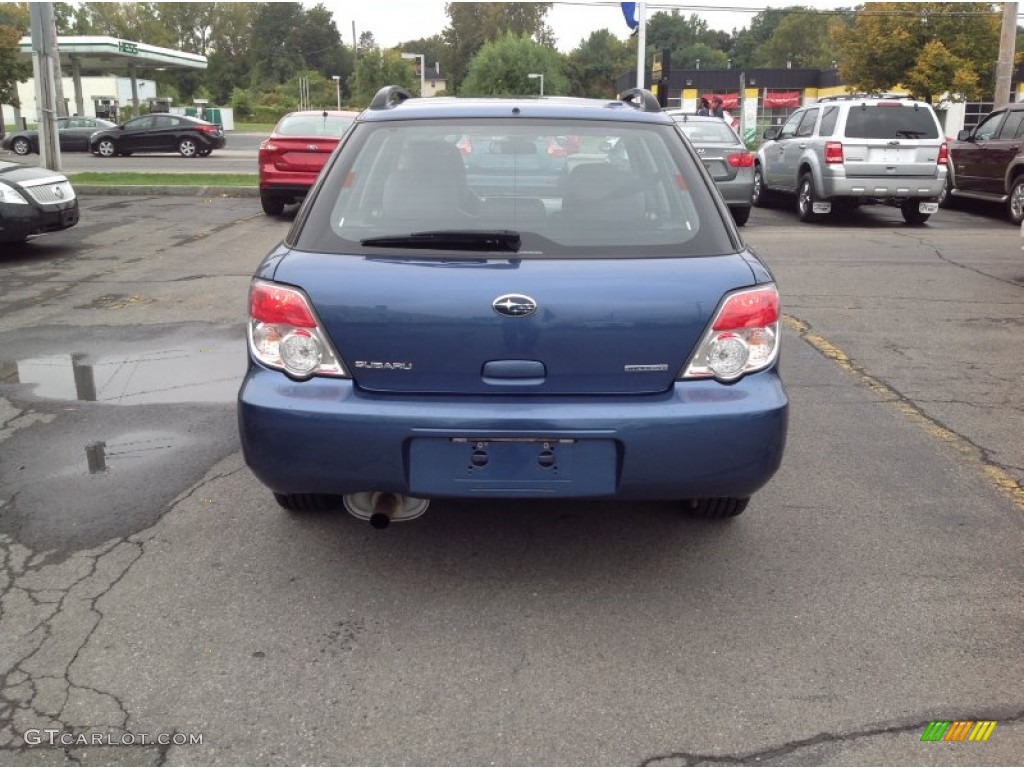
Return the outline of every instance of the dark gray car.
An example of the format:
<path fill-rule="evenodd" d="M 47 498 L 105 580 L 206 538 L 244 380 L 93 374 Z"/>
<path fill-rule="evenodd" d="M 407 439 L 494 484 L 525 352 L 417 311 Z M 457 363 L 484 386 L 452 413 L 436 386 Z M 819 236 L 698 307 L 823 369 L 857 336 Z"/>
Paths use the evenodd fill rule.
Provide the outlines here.
<path fill-rule="evenodd" d="M 721 118 L 700 116 L 669 111 L 678 126 L 692 143 L 726 202 L 737 225 L 744 225 L 749 218 L 754 180 L 753 174 L 754 156 L 747 148 L 734 129 Z"/>
<path fill-rule="evenodd" d="M 116 127 L 115 123 L 100 118 L 75 116 L 58 118 L 56 124 L 61 151 L 89 151 L 89 139 L 95 131 Z M 21 156 L 39 152 L 39 133 L 37 129 L 13 132 L 4 137 L 0 144 L 0 148 Z"/>

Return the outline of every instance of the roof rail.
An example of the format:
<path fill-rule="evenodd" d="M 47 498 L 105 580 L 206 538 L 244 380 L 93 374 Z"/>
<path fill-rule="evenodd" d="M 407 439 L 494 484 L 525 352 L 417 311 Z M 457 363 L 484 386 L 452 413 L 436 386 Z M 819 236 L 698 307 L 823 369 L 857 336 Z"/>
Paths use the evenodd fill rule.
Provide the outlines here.
<path fill-rule="evenodd" d="M 633 88 L 625 91 L 620 94 L 619 101 L 627 104 L 641 111 L 648 112 L 661 112 L 662 108 L 656 96 L 650 90 L 639 88 Z"/>
<path fill-rule="evenodd" d="M 824 96 L 819 98 L 817 102 L 836 101 L 845 101 L 869 99 L 880 99 L 895 100 L 900 99 L 915 100 L 914 96 L 910 94 L 896 93 L 880 93 L 876 92 L 870 93 L 860 93 Z"/>
<path fill-rule="evenodd" d="M 412 93 L 398 85 L 390 85 L 382 88 L 376 93 L 368 107 L 371 110 L 390 109 L 412 97 Z"/>

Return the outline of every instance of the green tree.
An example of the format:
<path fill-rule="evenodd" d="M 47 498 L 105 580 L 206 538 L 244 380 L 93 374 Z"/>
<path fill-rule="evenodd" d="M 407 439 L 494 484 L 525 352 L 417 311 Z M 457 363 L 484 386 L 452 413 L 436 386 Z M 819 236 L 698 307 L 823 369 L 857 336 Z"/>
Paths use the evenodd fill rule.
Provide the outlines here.
<path fill-rule="evenodd" d="M 216 104 L 224 104 L 236 88 L 244 88 L 251 84 L 249 49 L 255 5 L 246 3 L 218 3 L 210 35 L 210 46 L 207 53 L 208 65 L 202 80 L 211 92 Z"/>
<path fill-rule="evenodd" d="M 9 104 L 15 107 L 20 107 L 20 102 L 17 90 L 17 83 L 26 81 L 31 75 L 31 65 L 21 57 L 19 43 L 22 36 L 22 29 L 17 26 L 0 24 L 0 105 Z M 0 133 L 2 133 L 5 123 L 5 118 L 0 107 Z"/>
<path fill-rule="evenodd" d="M 735 67 L 745 69 L 753 67 L 758 49 L 770 39 L 775 29 L 785 17 L 788 9 L 769 9 L 760 12 L 753 17 L 750 27 L 734 33 L 732 52 Z"/>
<path fill-rule="evenodd" d="M 360 107 L 366 107 L 379 89 L 387 85 L 399 85 L 414 93 L 418 88 L 418 81 L 410 61 L 402 59 L 398 50 L 383 51 L 377 48 L 360 52 L 355 70 L 348 84 L 351 102 Z"/>
<path fill-rule="evenodd" d="M 822 13 L 810 8 L 802 9 L 789 8 L 768 37 L 753 53 L 753 66 L 759 67 L 778 68 L 786 67 L 791 63 L 793 68 L 809 68 L 828 69 L 839 54 L 834 31 L 844 22 L 834 14 Z"/>
<path fill-rule="evenodd" d="M 250 44 L 250 61 L 252 65 L 252 81 L 255 86 L 264 88 L 283 83 L 301 72 L 304 67 L 299 41 L 304 13 L 302 5 L 296 2 L 272 2 L 259 4 L 254 11 Z"/>
<path fill-rule="evenodd" d="M 532 73 L 544 74 L 544 94 L 568 94 L 570 82 L 564 73 L 565 65 L 563 57 L 554 49 L 536 42 L 527 37 L 508 32 L 502 38 L 484 44 L 470 63 L 468 73 L 459 91 L 471 95 L 520 95 L 537 93 L 538 83 L 527 76 Z"/>
<path fill-rule="evenodd" d="M 614 98 L 617 94 L 615 80 L 624 71 L 635 66 L 635 48 L 633 44 L 622 42 L 607 29 L 602 29 L 594 32 L 567 56 L 566 73 L 570 83 L 568 93 L 575 96 L 599 98 Z"/>
<path fill-rule="evenodd" d="M 869 2 L 859 7 L 854 23 L 849 28 L 839 30 L 837 37 L 841 54 L 839 66 L 841 76 L 852 89 L 874 91 L 914 83 L 915 95 L 929 101 L 949 90 L 956 98 L 969 98 L 992 92 L 994 85 L 994 63 L 998 56 L 1001 19 L 990 3 L 971 2 L 963 3 L 904 2 L 884 3 Z M 976 89 L 970 90 L 970 82 L 977 82 Z M 938 41 L 942 46 L 928 45 Z"/>
<path fill-rule="evenodd" d="M 445 10 L 449 18 L 449 25 L 441 33 L 448 47 L 448 55 L 444 62 L 448 79 L 448 91 L 453 92 L 461 89 L 461 85 L 472 59 L 486 42 L 496 40 L 508 33 L 531 38 L 536 42 L 554 49 L 555 38 L 544 20 L 553 3 L 452 2 L 445 5 Z"/>

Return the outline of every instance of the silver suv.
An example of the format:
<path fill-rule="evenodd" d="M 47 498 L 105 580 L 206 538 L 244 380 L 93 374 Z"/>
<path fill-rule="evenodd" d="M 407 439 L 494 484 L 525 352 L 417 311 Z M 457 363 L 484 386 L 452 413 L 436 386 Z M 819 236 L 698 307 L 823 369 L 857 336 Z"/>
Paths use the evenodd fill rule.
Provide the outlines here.
<path fill-rule="evenodd" d="M 764 206 L 780 194 L 795 195 L 797 213 L 802 222 L 816 221 L 836 208 L 851 208 L 864 203 L 883 203 L 899 206 L 907 224 L 923 224 L 938 208 L 938 200 L 946 182 L 948 150 L 939 121 L 929 103 L 901 97 L 828 96 L 795 112 L 783 126 L 769 128 L 755 159 L 753 205 Z"/>

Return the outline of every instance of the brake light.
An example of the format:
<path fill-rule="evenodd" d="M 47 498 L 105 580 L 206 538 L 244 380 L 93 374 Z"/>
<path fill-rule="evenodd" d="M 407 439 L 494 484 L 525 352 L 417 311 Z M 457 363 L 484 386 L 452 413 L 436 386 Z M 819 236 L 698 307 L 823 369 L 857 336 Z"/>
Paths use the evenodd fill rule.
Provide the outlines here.
<path fill-rule="evenodd" d="M 697 349 L 682 378 L 714 378 L 723 382 L 735 381 L 743 375 L 767 368 L 774 362 L 778 355 L 780 307 L 778 293 L 774 284 L 732 293 L 722 305 Z"/>
<path fill-rule="evenodd" d="M 249 350 L 254 359 L 268 367 L 283 371 L 294 378 L 303 379 L 318 375 L 343 377 L 347 375 L 315 317 L 306 296 L 297 289 L 262 281 L 253 281 L 250 290 Z"/>
<path fill-rule="evenodd" d="M 945 143 L 943 143 L 940 148 L 937 161 L 937 165 L 948 165 L 948 145 Z"/>
<path fill-rule="evenodd" d="M 843 163 L 844 161 L 842 142 L 827 142 L 825 146 L 825 162 L 828 164 Z"/>
<path fill-rule="evenodd" d="M 250 317 L 261 322 L 280 324 L 280 323 L 303 327 L 315 327 L 316 323 L 307 302 L 302 294 L 292 289 L 267 283 L 254 283 L 250 293 Z"/>
<path fill-rule="evenodd" d="M 259 146 L 259 152 L 275 152 L 278 150 L 278 146 L 273 141 L 268 139 L 261 142 Z"/>
<path fill-rule="evenodd" d="M 753 166 L 754 158 L 753 154 L 749 152 L 740 152 L 738 153 L 733 153 L 727 156 L 727 161 L 730 166 L 738 168 L 751 167 Z"/>
<path fill-rule="evenodd" d="M 196 125 L 197 129 L 202 132 L 207 133 L 215 133 L 219 130 L 218 126 L 214 125 Z"/>
<path fill-rule="evenodd" d="M 553 138 L 549 140 L 546 151 L 549 156 L 554 157 L 565 157 L 567 154 L 565 147 L 561 146 L 556 139 Z"/>

